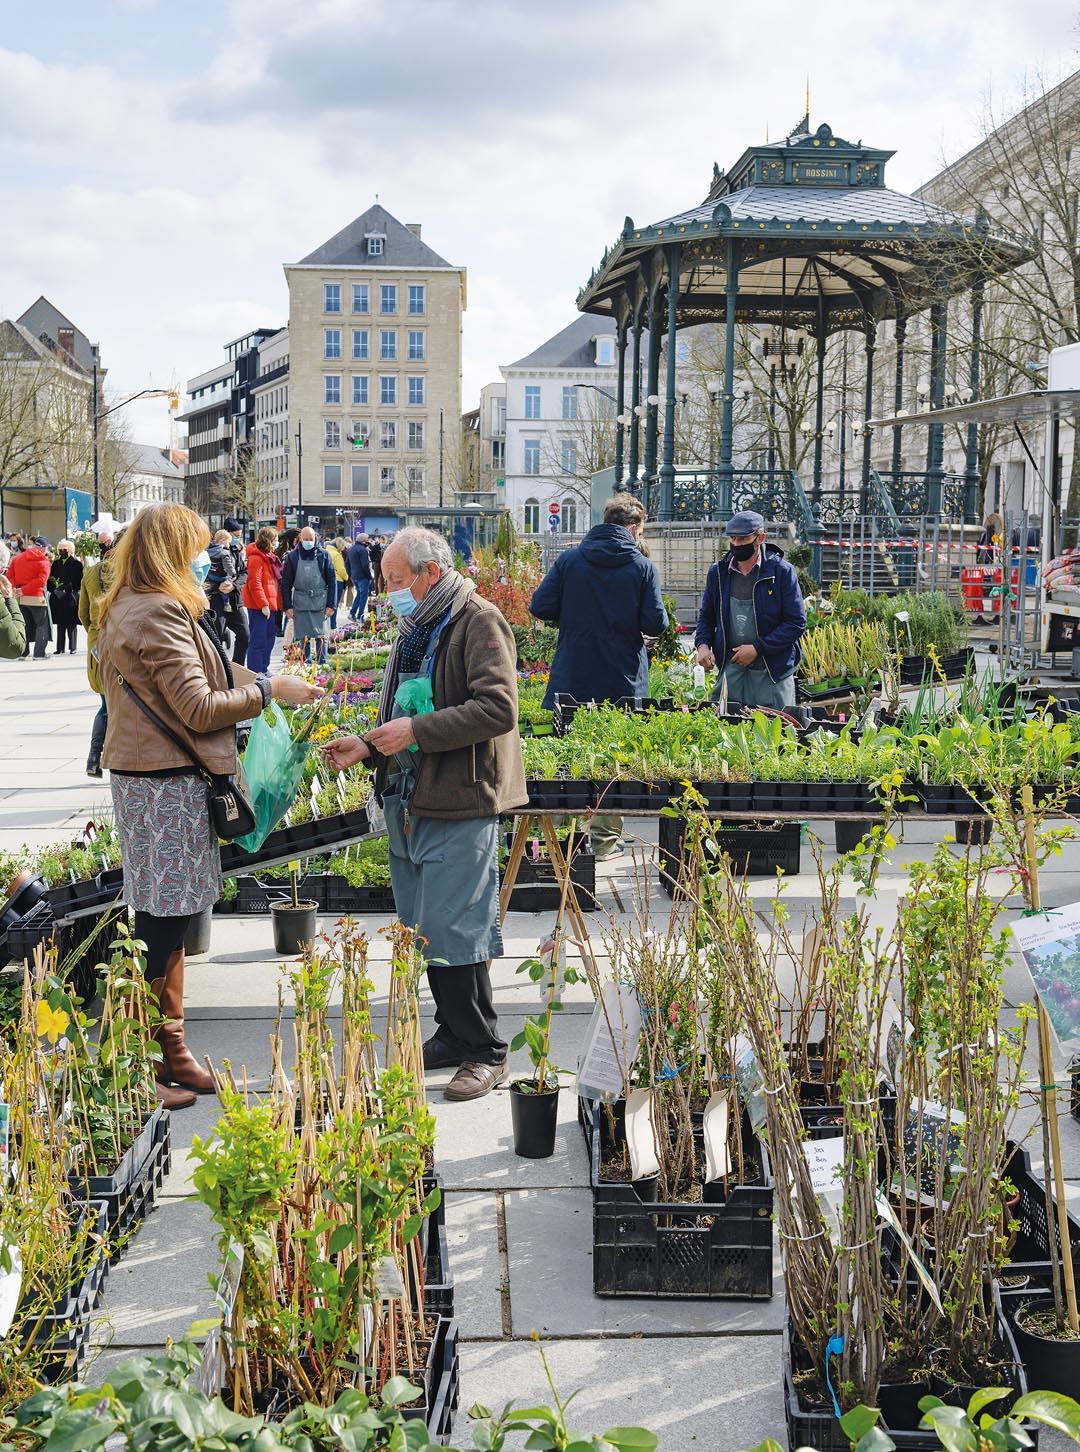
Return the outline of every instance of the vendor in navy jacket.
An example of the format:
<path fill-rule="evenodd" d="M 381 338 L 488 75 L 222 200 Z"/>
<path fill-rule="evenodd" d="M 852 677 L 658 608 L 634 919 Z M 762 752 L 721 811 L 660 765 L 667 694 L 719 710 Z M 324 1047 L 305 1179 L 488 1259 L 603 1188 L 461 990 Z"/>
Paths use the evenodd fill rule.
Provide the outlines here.
<path fill-rule="evenodd" d="M 735 514 L 725 528 L 731 546 L 725 556 L 709 567 L 695 634 L 698 663 L 721 671 L 713 699 L 718 699 L 726 682 L 728 706 L 784 708 L 795 705 L 794 673 L 800 656 L 799 641 L 806 629 L 805 608 L 796 572 L 777 547 L 766 543 L 763 516 L 750 510 Z"/>

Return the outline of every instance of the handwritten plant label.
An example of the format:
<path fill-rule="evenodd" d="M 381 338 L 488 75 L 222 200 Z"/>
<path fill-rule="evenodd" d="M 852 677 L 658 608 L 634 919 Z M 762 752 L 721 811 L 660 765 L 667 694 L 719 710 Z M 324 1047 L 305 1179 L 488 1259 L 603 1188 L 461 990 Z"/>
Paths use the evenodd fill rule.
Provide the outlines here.
<path fill-rule="evenodd" d="M 830 1237 L 834 1243 L 838 1241 L 842 1226 L 843 1185 L 842 1178 L 844 1165 L 845 1139 L 841 1136 L 819 1140 L 805 1141 L 802 1146 L 810 1173 L 812 1187 L 820 1202 Z"/>

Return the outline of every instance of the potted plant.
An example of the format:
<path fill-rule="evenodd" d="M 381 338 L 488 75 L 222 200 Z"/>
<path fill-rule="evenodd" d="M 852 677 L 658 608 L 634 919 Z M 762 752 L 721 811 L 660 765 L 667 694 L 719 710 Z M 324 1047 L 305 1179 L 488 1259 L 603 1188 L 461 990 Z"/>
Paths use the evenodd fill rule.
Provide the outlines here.
<path fill-rule="evenodd" d="M 317 903 L 309 900 L 300 900 L 298 890 L 299 862 L 289 863 L 290 889 L 290 898 L 270 903 L 275 951 L 288 956 L 294 956 L 302 952 L 313 943 L 317 929 Z"/>
<path fill-rule="evenodd" d="M 540 1014 L 527 1016 L 522 1029 L 511 1042 L 511 1050 L 527 1050 L 532 1066 L 532 1073 L 527 1077 L 514 1080 L 510 1087 L 514 1150 L 522 1158 L 546 1158 L 553 1155 L 557 1128 L 559 1095 L 559 1069 L 551 1062 L 551 1039 L 552 1017 L 562 1006 L 559 998 L 560 982 L 573 983 L 580 979 L 576 969 L 560 962 L 564 940 L 561 927 L 567 896 L 567 885 L 564 881 L 558 921 L 552 935 L 541 947 L 540 956 L 528 959 L 518 965 L 517 973 L 526 973 L 533 983 L 545 983 L 546 1001 Z"/>

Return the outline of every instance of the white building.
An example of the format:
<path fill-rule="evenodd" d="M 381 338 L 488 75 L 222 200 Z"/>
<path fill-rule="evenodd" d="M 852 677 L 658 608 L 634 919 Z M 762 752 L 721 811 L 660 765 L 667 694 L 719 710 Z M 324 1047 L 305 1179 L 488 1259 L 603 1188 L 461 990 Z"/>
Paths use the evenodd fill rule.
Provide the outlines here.
<path fill-rule="evenodd" d="M 169 449 L 153 445 L 127 444 L 124 448 L 124 457 L 127 470 L 119 490 L 125 511 L 132 516 L 147 505 L 157 503 L 184 503 L 185 472 L 174 462 Z"/>
<path fill-rule="evenodd" d="M 254 453 L 260 518 L 284 517 L 289 505 L 289 491 L 291 446 L 289 428 L 289 328 L 285 327 L 261 343 L 258 350 L 258 378 L 251 388 L 255 399 Z"/>
<path fill-rule="evenodd" d="M 488 438 L 493 464 L 499 441 L 505 468 L 505 503 L 521 533 L 535 535 L 549 532 L 549 518 L 558 518 L 557 532 L 583 534 L 590 526 L 590 478 L 597 469 L 610 462 L 614 447 L 617 386 L 615 322 L 584 313 L 530 354 L 499 370 L 505 382 L 505 418 L 496 417 L 501 401 L 493 384 L 483 390 L 492 415 L 490 422 L 481 417 L 481 438 L 490 427 Z M 505 423 L 505 440 L 498 440 L 496 424 Z"/>

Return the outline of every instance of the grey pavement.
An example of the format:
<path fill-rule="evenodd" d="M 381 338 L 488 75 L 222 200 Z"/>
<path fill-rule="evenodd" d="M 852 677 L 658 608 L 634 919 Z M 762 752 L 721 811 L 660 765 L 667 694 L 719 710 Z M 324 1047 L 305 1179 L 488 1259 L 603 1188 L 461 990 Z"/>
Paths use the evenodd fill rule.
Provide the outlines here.
<path fill-rule="evenodd" d="M 476 1400 L 498 1409 L 509 1398 L 528 1404 L 551 1399 L 533 1332 L 538 1332 L 561 1395 L 580 1390 L 570 1421 L 589 1432 L 641 1420 L 659 1433 L 662 1452 L 751 1448 L 767 1436 L 785 1437 L 779 1363 L 783 1300 L 777 1264 L 773 1300 L 755 1303 L 599 1298 L 592 1294 L 590 1177 L 572 1089 L 562 1095 L 557 1149 L 548 1161 L 519 1160 L 512 1153 L 509 1096 L 505 1088 L 472 1105 L 450 1105 L 440 1094 L 450 1074 L 431 1074 L 428 1093 L 437 1124 L 436 1157 L 447 1188 L 447 1232 L 462 1341 L 462 1409 L 455 1441 L 469 1442 L 465 1410 Z M 0 665 L 0 850 L 62 840 L 109 803 L 108 782 L 89 782 L 82 772 L 96 698 L 86 689 L 82 658 Z M 205 1098 L 172 1118 L 174 1161 L 161 1201 L 112 1273 L 96 1335 L 102 1373 L 133 1348 L 156 1348 L 211 1311 L 210 1276 L 218 1262 L 213 1227 L 191 1190 L 188 1150 L 193 1136 L 212 1131 L 217 1101 Z M 281 969 L 265 916 L 217 918 L 209 954 L 188 964 L 189 1039 L 198 1054 L 245 1069 L 253 1086 L 265 1085 Z M 513 971 L 550 926 L 551 915 L 512 914 L 506 921 L 506 954 L 493 968 L 496 1003 L 508 1038 L 539 1003 L 536 988 Z M 600 867 L 601 912 L 588 915 L 597 952 L 608 912 L 625 913 L 634 906 L 633 853 Z M 902 885 L 910 862 L 927 857 L 952 823 L 909 822 L 882 878 L 883 887 Z M 556 1061 L 572 1070 L 590 1011 L 589 990 L 582 984 L 568 993 L 566 1012 L 555 1021 Z M 1050 904 L 1078 897 L 1080 846 L 1073 843 L 1044 875 L 1044 893 Z M 787 880 L 785 895 L 796 924 L 816 900 L 817 881 L 809 848 L 804 846 L 801 873 Z M 384 916 L 370 918 L 376 1018 L 384 1005 L 388 971 Z M 1080 1127 L 1066 1114 L 1061 1121 L 1071 1199 L 1080 1199 Z M 1031 993 L 1026 969 L 1014 953 L 1006 977 L 1007 1001 L 1013 1006 Z M 656 822 L 627 822 L 645 855 L 653 852 Z M 759 912 L 766 916 L 776 883 L 763 878 L 752 885 Z M 651 911 L 658 927 L 666 921 L 669 902 L 654 886 Z M 833 827 L 811 823 L 833 860 Z M 1037 1138 L 1029 1141 L 1034 1161 L 1041 1158 Z"/>

